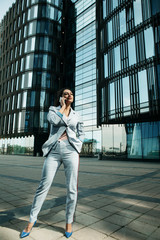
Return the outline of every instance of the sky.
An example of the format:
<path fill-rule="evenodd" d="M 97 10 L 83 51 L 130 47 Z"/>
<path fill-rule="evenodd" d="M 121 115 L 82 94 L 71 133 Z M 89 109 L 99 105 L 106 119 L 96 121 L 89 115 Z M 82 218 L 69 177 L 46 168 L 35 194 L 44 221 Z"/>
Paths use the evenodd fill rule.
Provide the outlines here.
<path fill-rule="evenodd" d="M 12 5 L 12 4 L 16 2 L 16 0 L 5 0 L 4 2 L 3 0 L 3 4 L 1 0 L 0 7 L 0 23 L 6 13 Z"/>

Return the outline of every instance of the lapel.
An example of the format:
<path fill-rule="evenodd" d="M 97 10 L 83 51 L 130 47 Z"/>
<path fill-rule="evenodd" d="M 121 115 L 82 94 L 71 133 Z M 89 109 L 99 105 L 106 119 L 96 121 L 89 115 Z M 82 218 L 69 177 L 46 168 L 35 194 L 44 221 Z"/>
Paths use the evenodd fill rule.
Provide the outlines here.
<path fill-rule="evenodd" d="M 71 119 L 73 119 L 71 118 L 75 115 L 75 111 L 71 108 L 71 110 L 69 115 L 67 118 L 65 114 L 63 114 L 63 116 L 62 120 L 67 124 L 67 122 Z M 61 106 L 59 106 L 53 109 L 55 110 L 53 111 L 58 112 L 60 110 Z"/>

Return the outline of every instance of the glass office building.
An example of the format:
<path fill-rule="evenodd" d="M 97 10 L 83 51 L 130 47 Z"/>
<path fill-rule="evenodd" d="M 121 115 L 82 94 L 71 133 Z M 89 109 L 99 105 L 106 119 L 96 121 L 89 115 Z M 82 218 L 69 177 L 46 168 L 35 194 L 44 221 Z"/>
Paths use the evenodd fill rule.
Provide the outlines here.
<path fill-rule="evenodd" d="M 104 124 L 109 124 L 113 130 L 112 134 L 112 139 L 116 139 L 116 137 L 114 129 L 119 128 L 121 132 L 126 133 L 126 141 L 119 142 L 119 147 L 115 146 L 113 141 L 110 148 L 118 152 L 122 151 L 126 153 L 128 158 L 147 158 L 160 159 L 160 119 L 159 115 L 160 99 L 160 13 L 160 1 L 156 0 L 104 0 L 102 1 L 97 1 L 97 66 L 98 79 L 97 84 L 98 93 L 97 97 L 98 109 L 98 123 L 103 129 Z M 104 148 L 107 147 L 104 143 Z M 104 153 L 107 152 L 105 148 Z"/>
<path fill-rule="evenodd" d="M 82 117 L 84 123 L 85 135 L 85 141 L 83 145 L 83 149 L 82 154 L 88 155 L 92 155 L 100 150 L 101 146 L 101 128 L 97 128 L 97 117 L 96 94 L 96 0 L 79 0 L 77 1 L 70 1 L 71 6 L 73 6 L 74 10 L 74 15 L 71 15 L 71 22 L 75 24 L 72 34 L 76 37 L 74 46 L 75 62 L 74 74 L 75 90 L 75 110 L 79 112 Z"/>
<path fill-rule="evenodd" d="M 53 104 L 53 100 L 56 92 L 60 87 L 63 77 L 63 68 L 60 63 L 63 62 L 62 45 L 62 34 L 61 30 L 62 12 L 63 5 L 61 0 L 18 0 L 12 6 L 4 17 L 0 25 L 0 137 L 0 149 L 1 153 L 18 154 L 24 154 L 39 155 L 41 151 L 41 147 L 48 136 L 48 128 L 47 115 L 49 106 Z"/>

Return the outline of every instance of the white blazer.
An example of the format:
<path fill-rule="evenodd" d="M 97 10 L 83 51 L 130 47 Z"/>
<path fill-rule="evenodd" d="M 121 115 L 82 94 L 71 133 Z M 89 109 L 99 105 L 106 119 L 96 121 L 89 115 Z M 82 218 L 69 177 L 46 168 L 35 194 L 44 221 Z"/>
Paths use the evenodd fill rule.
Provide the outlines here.
<path fill-rule="evenodd" d="M 72 109 L 72 107 L 68 117 L 65 116 L 65 114 L 61 114 L 59 111 L 61 107 L 60 106 L 56 107 L 52 105 L 49 109 L 49 114 L 48 112 L 47 118 L 50 123 L 50 134 L 48 140 L 42 145 L 43 156 L 47 156 L 47 155 L 51 149 L 57 142 L 61 135 L 66 131 L 70 144 L 74 147 L 77 152 L 80 153 L 82 146 L 84 138 L 84 134 L 83 123 L 80 119 L 80 118 L 79 114 Z"/>

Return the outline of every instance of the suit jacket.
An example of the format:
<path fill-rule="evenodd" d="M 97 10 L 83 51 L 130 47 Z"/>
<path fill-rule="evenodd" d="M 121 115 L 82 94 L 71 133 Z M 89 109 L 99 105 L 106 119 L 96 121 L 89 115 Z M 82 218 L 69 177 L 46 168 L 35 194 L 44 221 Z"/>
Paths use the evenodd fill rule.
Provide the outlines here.
<path fill-rule="evenodd" d="M 82 146 L 82 145 L 84 138 L 83 122 L 80 119 L 80 118 L 79 114 L 72 109 L 72 107 L 68 117 L 65 116 L 65 114 L 61 114 L 59 111 L 61 107 L 59 106 L 60 107 L 51 106 L 49 109 L 49 114 L 48 112 L 47 118 L 50 123 L 50 134 L 48 140 L 42 145 L 43 156 L 47 156 L 51 149 L 57 142 L 61 135 L 66 131 L 70 144 L 74 147 L 77 152 L 80 153 Z"/>

